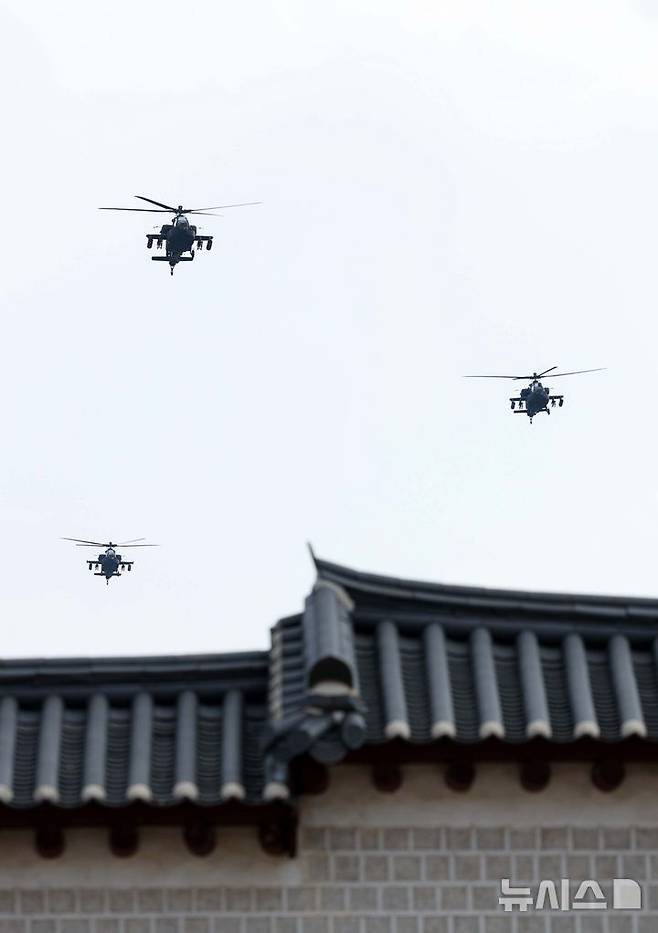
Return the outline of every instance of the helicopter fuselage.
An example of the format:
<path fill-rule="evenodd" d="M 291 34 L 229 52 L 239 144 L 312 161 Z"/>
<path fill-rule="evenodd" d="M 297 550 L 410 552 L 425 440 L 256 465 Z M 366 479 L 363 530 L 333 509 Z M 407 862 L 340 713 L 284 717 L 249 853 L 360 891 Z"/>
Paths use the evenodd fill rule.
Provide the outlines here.
<path fill-rule="evenodd" d="M 525 413 L 529 418 L 531 423 L 536 414 L 543 412 L 550 414 L 550 410 L 549 405 L 554 407 L 557 402 L 561 408 L 564 400 L 563 396 L 551 395 L 550 388 L 544 386 L 537 380 L 533 380 L 530 385 L 521 390 L 518 397 L 514 397 L 510 399 L 512 410 L 518 404 L 518 408 L 515 413 Z"/>
<path fill-rule="evenodd" d="M 121 576 L 120 569 L 126 568 L 131 571 L 132 561 L 128 562 L 122 560 L 122 556 L 110 547 L 104 552 L 99 554 L 96 561 L 92 560 L 88 561 L 89 570 L 95 569 L 95 575 L 106 577 L 106 583 L 109 583 L 110 578 Z"/>
<path fill-rule="evenodd" d="M 182 252 L 191 251 L 195 241 L 197 230 L 196 226 L 190 225 L 185 217 L 179 217 L 175 223 L 163 225 L 160 236 L 164 236 L 166 240 L 166 248 L 167 256 L 179 262 Z"/>
<path fill-rule="evenodd" d="M 538 413 L 544 410 L 547 410 L 550 396 L 550 389 L 543 387 L 539 381 L 520 391 L 520 397 L 523 401 L 527 415 L 532 418 Z"/>
<path fill-rule="evenodd" d="M 155 240 L 158 250 L 165 244 L 165 256 L 153 256 L 152 259 L 158 261 L 168 261 L 172 275 L 176 264 L 182 261 L 193 261 L 195 254 L 194 247 L 196 243 L 201 250 L 205 242 L 207 250 L 211 249 L 212 243 L 212 236 L 198 235 L 196 226 L 191 224 L 184 215 L 177 215 L 172 222 L 161 227 L 159 234 L 147 234 L 147 246 L 150 250 Z"/>

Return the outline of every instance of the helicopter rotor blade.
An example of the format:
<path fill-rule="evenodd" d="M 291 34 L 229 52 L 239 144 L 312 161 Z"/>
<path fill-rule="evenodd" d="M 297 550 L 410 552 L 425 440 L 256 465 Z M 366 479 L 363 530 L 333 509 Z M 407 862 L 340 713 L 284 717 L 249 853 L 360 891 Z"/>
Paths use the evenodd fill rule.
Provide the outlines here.
<path fill-rule="evenodd" d="M 145 541 L 145 537 L 141 537 L 134 539 L 130 539 L 124 542 L 120 542 L 119 541 L 118 546 L 123 546 L 136 543 L 136 542 L 140 542 Z"/>
<path fill-rule="evenodd" d="M 111 207 L 100 207 L 99 210 L 127 211 L 136 212 L 187 214 L 191 214 L 211 216 L 222 216 L 205 213 L 211 211 L 236 207 L 257 205 L 264 202 L 249 202 L 196 209 L 186 209 L 179 212 L 178 208 L 169 206 L 142 196 L 134 196 L 157 206 L 154 208 Z"/>
<path fill-rule="evenodd" d="M 123 544 L 111 543 L 94 543 L 84 544 L 80 543 L 76 544 L 77 547 L 86 548 L 93 548 L 100 547 L 106 549 L 110 547 L 115 548 L 122 547 L 120 548 L 129 547 L 154 547 L 161 546 L 158 544 Z"/>
<path fill-rule="evenodd" d="M 223 205 L 193 209 L 185 209 L 182 213 L 198 213 L 206 211 L 225 209 L 243 206 L 250 206 L 262 204 L 264 202 L 258 201 L 260 202 L 243 202 L 235 204 Z"/>
<path fill-rule="evenodd" d="M 462 378 L 490 378 L 520 380 L 531 380 L 539 379 L 552 372 L 551 378 L 559 376 L 564 376 L 585 373 L 601 371 L 607 368 L 603 367 L 578 371 L 572 371 L 564 373 L 552 373 L 558 366 L 554 366 L 538 374 L 534 373 L 529 375 L 521 375 L 517 376 L 507 375 L 467 375 Z"/>
<path fill-rule="evenodd" d="M 166 210 L 150 209 L 131 208 L 117 207 L 101 207 L 97 209 L 103 210 L 122 211 L 140 212 L 161 213 L 175 213 L 175 211 Z"/>
<path fill-rule="evenodd" d="M 223 215 L 211 213 L 208 213 L 200 211 L 189 211 L 184 213 L 198 216 L 203 216 L 222 217 Z"/>
<path fill-rule="evenodd" d="M 161 208 L 164 208 L 169 211 L 176 213 L 178 209 L 165 204 L 146 197 L 137 195 L 136 198 L 143 200 L 147 202 L 155 205 Z"/>
<path fill-rule="evenodd" d="M 608 367 L 597 367 L 599 368 L 590 369 L 579 371 L 574 371 L 563 373 L 554 373 L 551 378 L 562 376 L 567 376 L 577 374 L 587 373 L 605 370 Z"/>
<path fill-rule="evenodd" d="M 128 544 L 124 545 L 117 545 L 117 547 L 154 547 L 161 546 L 158 544 Z"/>
<path fill-rule="evenodd" d="M 61 540 L 65 540 L 75 542 L 80 546 L 94 546 L 107 547 L 108 545 L 104 543 L 86 540 L 87 539 L 77 539 L 66 537 L 62 537 Z"/>

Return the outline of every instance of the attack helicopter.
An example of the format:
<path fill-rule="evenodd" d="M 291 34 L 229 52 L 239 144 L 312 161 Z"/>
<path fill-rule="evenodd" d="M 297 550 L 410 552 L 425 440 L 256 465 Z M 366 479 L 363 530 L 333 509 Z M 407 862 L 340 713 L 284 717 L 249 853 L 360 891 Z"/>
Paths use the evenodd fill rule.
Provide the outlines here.
<path fill-rule="evenodd" d="M 175 265 L 180 262 L 192 261 L 195 256 L 194 245 L 201 251 L 205 243 L 207 251 L 212 248 L 213 237 L 208 235 L 198 235 L 196 226 L 190 224 L 186 215 L 222 216 L 205 212 L 243 206 L 252 206 L 263 202 L 248 202 L 195 209 L 184 208 L 181 204 L 175 207 L 141 196 L 134 196 L 157 207 L 155 208 L 127 208 L 103 207 L 98 209 L 107 210 L 174 214 L 172 221 L 163 225 L 158 233 L 147 234 L 147 248 L 151 249 L 155 241 L 158 250 L 165 244 L 165 256 L 151 256 L 154 261 L 169 262 L 171 276 L 173 275 Z"/>
<path fill-rule="evenodd" d="M 470 375 L 463 378 L 490 378 L 520 380 L 530 380 L 530 384 L 521 390 L 519 396 L 510 398 L 511 408 L 515 413 L 526 414 L 531 424 L 535 415 L 544 412 L 550 415 L 550 408 L 557 406 L 562 407 L 564 403 L 564 395 L 552 395 L 550 388 L 543 386 L 540 380 L 548 374 L 552 373 L 551 378 L 567 376 L 578 374 L 602 371 L 605 367 L 561 373 L 552 372 L 558 367 L 554 366 L 542 372 L 523 376 L 497 375 Z"/>
<path fill-rule="evenodd" d="M 121 569 L 131 571 L 134 561 L 127 561 L 122 559 L 122 555 L 116 552 L 116 547 L 151 547 L 159 545 L 138 542 L 144 542 L 144 537 L 117 544 L 110 542 L 106 543 L 63 537 L 62 540 L 72 541 L 79 547 L 100 547 L 106 550 L 99 554 L 97 559 L 87 561 L 89 570 L 95 569 L 94 575 L 105 577 L 108 585 L 111 578 L 121 576 Z"/>

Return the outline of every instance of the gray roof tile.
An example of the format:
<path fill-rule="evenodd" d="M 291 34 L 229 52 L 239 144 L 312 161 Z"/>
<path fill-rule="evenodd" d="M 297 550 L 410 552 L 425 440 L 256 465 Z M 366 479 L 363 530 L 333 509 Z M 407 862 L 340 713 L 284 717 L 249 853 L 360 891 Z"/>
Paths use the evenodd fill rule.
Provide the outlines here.
<path fill-rule="evenodd" d="M 263 803 L 267 764 L 261 748 L 268 717 L 266 698 L 269 658 L 265 651 L 229 655 L 147 658 L 15 660 L 0 662 L 0 803 L 19 809 L 33 808 L 45 802 L 69 809 L 92 803 L 118 808 L 136 801 L 159 806 L 189 801 L 215 806 L 235 798 L 253 804 Z"/>
<path fill-rule="evenodd" d="M 272 651 L 208 656 L 153 658 L 26 660 L 0 662 L 0 805 L 27 810 L 45 803 L 69 809 L 91 804 L 117 808 L 138 801 L 147 806 L 261 804 L 292 794 L 295 759 L 303 755 L 331 764 L 360 749 L 396 740 L 416 749 L 436 741 L 472 746 L 492 738 L 510 749 L 538 737 L 563 745 L 586 735 L 593 742 L 658 741 L 658 601 L 509 592 L 426 584 L 364 574 L 318 560 L 318 579 L 301 614 L 279 621 L 272 630 Z"/>
<path fill-rule="evenodd" d="M 442 737 L 473 745 L 492 736 L 512 745 L 540 737 L 556 743 L 571 743 L 582 737 L 614 743 L 631 736 L 658 741 L 658 601 L 501 591 L 428 584 L 366 574 L 316 560 L 319 582 L 330 584 L 323 592 L 325 616 L 333 589 L 336 613 L 348 605 L 357 675 L 355 701 L 363 701 L 366 745 L 380 745 L 395 737 L 423 745 Z M 291 628 L 278 629 L 282 654 L 289 658 L 288 685 L 282 681 L 281 696 L 287 715 L 302 717 L 295 729 L 304 731 L 304 711 L 312 708 L 312 682 L 292 647 L 285 647 Z M 306 631 L 318 615 L 314 602 L 317 585 L 307 601 L 303 626 Z M 337 744 L 331 755 L 340 754 Z M 324 746 L 330 737 L 323 733 Z"/>

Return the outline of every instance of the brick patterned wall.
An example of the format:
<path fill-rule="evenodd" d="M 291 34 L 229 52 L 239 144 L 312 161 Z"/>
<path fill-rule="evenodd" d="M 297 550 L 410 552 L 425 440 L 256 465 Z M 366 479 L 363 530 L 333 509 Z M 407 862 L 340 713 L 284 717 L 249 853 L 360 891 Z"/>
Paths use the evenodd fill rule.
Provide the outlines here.
<path fill-rule="evenodd" d="M 146 832 L 139 854 L 129 859 L 112 858 L 101 833 L 77 831 L 61 858 L 49 861 L 36 858 L 29 834 L 0 834 L 0 933 L 573 933 L 658 933 L 658 814 L 653 787 L 658 775 L 644 774 L 617 796 L 596 794 L 577 771 L 540 796 L 523 793 L 509 775 L 492 778 L 468 795 L 445 792 L 433 772 L 394 795 L 375 795 L 366 777 L 353 772 L 327 794 L 304 805 L 297 859 L 276 859 L 261 854 L 253 833 L 241 830 L 221 835 L 217 850 L 206 859 L 189 856 L 175 831 Z M 499 883 L 503 876 L 519 883 L 569 877 L 575 882 L 594 877 L 603 883 L 615 877 L 630 877 L 642 882 L 646 904 L 642 912 L 504 914 L 498 905 Z"/>
<path fill-rule="evenodd" d="M 185 887 L 0 889 L 0 933 L 512 933 L 517 930 L 535 933 L 654 933 L 658 928 L 658 913 L 579 916 L 549 913 L 511 917 L 502 913 L 497 903 L 500 877 L 531 882 L 544 878 L 597 878 L 603 882 L 618 876 L 643 880 L 650 907 L 658 908 L 658 886 L 646 880 L 658 876 L 658 828 L 638 827 L 622 829 L 559 827 L 544 828 L 466 827 L 443 828 L 413 827 L 307 827 L 301 832 L 300 880 L 293 885 Z"/>

